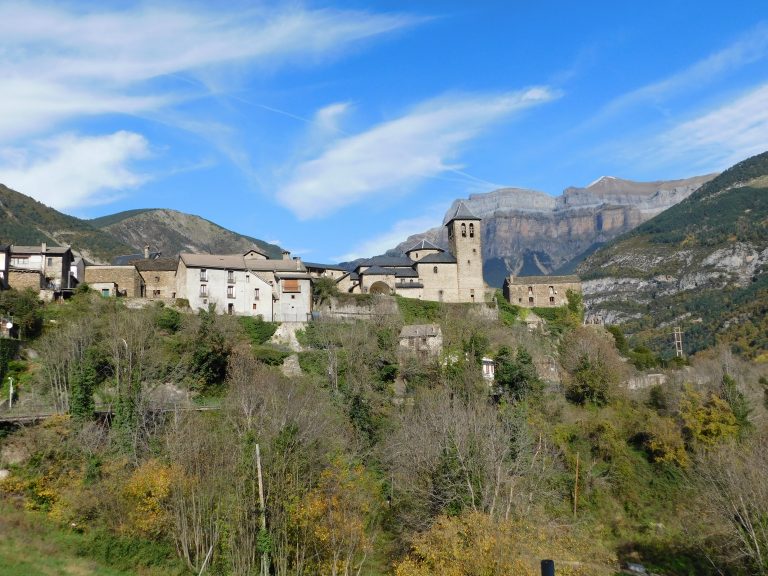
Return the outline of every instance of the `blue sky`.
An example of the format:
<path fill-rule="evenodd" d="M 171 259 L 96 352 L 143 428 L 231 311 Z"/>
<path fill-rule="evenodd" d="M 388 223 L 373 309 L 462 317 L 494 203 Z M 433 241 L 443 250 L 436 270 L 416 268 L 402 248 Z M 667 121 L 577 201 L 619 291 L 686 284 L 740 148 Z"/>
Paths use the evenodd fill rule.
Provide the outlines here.
<path fill-rule="evenodd" d="M 529 2 L 524 1 L 148 3 L 0 2 L 0 181 L 65 212 L 89 218 L 133 208 L 162 207 L 198 214 L 233 230 L 277 243 L 310 261 L 336 261 L 379 253 L 412 234 L 438 224 L 453 199 L 503 186 L 531 188 L 557 195 L 568 185 L 584 186 L 604 174 L 639 180 L 680 178 L 719 170 L 768 148 L 768 2 L 761 1 Z"/>

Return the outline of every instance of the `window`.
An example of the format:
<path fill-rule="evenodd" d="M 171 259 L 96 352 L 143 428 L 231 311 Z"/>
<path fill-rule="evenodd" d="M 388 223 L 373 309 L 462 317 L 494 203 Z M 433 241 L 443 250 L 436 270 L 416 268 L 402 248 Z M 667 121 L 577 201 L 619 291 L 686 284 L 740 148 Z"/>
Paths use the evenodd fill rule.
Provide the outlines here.
<path fill-rule="evenodd" d="M 13 265 L 25 266 L 29 264 L 29 258 L 27 257 L 15 257 L 11 258 L 10 264 Z"/>
<path fill-rule="evenodd" d="M 443 300 L 444 294 L 443 290 L 439 290 L 438 292 L 439 300 L 440 301 L 442 302 Z"/>
<path fill-rule="evenodd" d="M 206 281 L 208 280 L 207 275 L 207 269 L 205 268 L 201 268 L 200 271 L 200 281 Z"/>
<path fill-rule="evenodd" d="M 296 279 L 284 279 L 282 282 L 282 286 L 283 292 L 296 292 L 294 293 L 300 292 L 299 281 Z"/>
<path fill-rule="evenodd" d="M 295 294 L 291 294 L 291 299 L 295 299 Z"/>
<path fill-rule="evenodd" d="M 471 262 L 468 258 L 467 263 L 468 265 L 472 263 Z"/>
<path fill-rule="evenodd" d="M 48 257 L 47 260 L 47 266 L 53 266 L 53 259 L 52 257 Z"/>
<path fill-rule="evenodd" d="M 255 303 L 252 304 L 252 309 L 255 310 L 257 310 L 257 304 Z"/>
<path fill-rule="evenodd" d="M 449 238 L 452 238 L 453 236 L 453 229 L 452 227 L 448 227 L 448 234 Z"/>
<path fill-rule="evenodd" d="M 529 298 L 529 303 L 532 304 L 534 303 L 534 299 L 531 295 Z"/>
<path fill-rule="evenodd" d="M 551 296 L 555 294 L 554 286 L 549 286 L 548 291 L 549 289 L 549 295 Z"/>
<path fill-rule="evenodd" d="M 475 248 L 472 249 L 473 254 L 476 254 L 477 253 L 477 249 Z"/>
<path fill-rule="evenodd" d="M 153 290 L 153 297 L 160 297 L 161 293 L 161 291 L 156 289 L 157 290 Z"/>
<path fill-rule="evenodd" d="M 160 282 L 160 278 L 159 276 L 155 276 L 154 278 L 155 282 Z"/>
<path fill-rule="evenodd" d="M 476 290 L 472 289 L 470 291 L 470 298 L 473 303 L 475 300 L 475 291 Z"/>
<path fill-rule="evenodd" d="M 414 255 L 415 259 L 418 259 L 418 253 L 417 251 Z"/>
<path fill-rule="evenodd" d="M 227 286 L 227 297 L 232 299 L 235 298 L 235 287 L 233 286 Z"/>
<path fill-rule="evenodd" d="M 260 292 L 259 288 L 255 288 L 254 291 L 254 298 L 255 300 L 259 300 L 260 298 Z"/>
<path fill-rule="evenodd" d="M 433 269 L 433 273 L 437 274 L 438 272 L 438 266 L 434 266 Z"/>
<path fill-rule="evenodd" d="M 206 284 L 201 284 L 200 286 L 200 290 L 199 295 L 202 297 L 207 297 L 208 295 L 208 288 Z"/>
<path fill-rule="evenodd" d="M 474 226 L 473 222 L 469 224 L 469 229 L 470 237 L 473 238 L 474 238 L 475 233 Z"/>
<path fill-rule="evenodd" d="M 462 223 L 461 226 L 461 235 L 462 237 L 466 237 L 467 235 L 466 223 Z"/>
<path fill-rule="evenodd" d="M 250 276 L 247 274 L 246 273 L 245 279 L 246 283 L 249 283 Z"/>
<path fill-rule="evenodd" d="M 230 316 L 231 315 L 234 313 L 234 304 L 230 303 L 228 305 L 227 312 Z"/>
<path fill-rule="evenodd" d="M 228 270 L 227 273 L 227 282 L 230 283 L 234 283 L 235 281 L 234 271 L 230 270 Z"/>
<path fill-rule="evenodd" d="M 556 303 L 555 302 L 555 298 L 554 296 L 550 296 L 549 298 L 549 302 L 552 304 Z"/>

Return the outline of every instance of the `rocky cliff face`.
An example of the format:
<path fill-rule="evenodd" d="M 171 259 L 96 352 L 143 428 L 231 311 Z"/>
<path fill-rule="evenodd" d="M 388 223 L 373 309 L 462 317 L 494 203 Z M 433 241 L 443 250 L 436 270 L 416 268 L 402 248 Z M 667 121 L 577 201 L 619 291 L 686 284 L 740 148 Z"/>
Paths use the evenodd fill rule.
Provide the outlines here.
<path fill-rule="evenodd" d="M 584 188 L 570 187 L 557 198 L 538 191 L 515 188 L 505 188 L 482 194 L 475 194 L 463 201 L 474 213 L 483 219 L 482 226 L 486 282 L 499 287 L 507 274 L 545 274 L 572 270 L 576 264 L 602 244 L 635 227 L 688 197 L 695 190 L 716 175 L 711 174 L 682 180 L 649 182 L 635 182 L 612 177 L 602 177 Z M 443 226 L 410 237 L 396 248 L 401 251 L 423 237 L 438 244 L 447 245 L 447 237 Z M 456 200 L 448 212 L 455 210 Z"/>

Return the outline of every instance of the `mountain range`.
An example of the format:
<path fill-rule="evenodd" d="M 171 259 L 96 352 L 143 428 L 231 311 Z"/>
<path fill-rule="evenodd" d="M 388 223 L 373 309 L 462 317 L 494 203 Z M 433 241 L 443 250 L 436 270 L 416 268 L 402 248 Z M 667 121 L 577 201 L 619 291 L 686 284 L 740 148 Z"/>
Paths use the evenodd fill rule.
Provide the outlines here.
<path fill-rule="evenodd" d="M 572 272 L 578 263 L 606 242 L 630 230 L 683 200 L 717 174 L 710 174 L 680 180 L 645 182 L 638 182 L 608 176 L 602 177 L 585 187 L 570 187 L 557 197 L 535 190 L 516 188 L 503 188 L 487 193 L 470 195 L 468 199 L 456 200 L 446 214 L 454 213 L 458 201 L 463 201 L 473 213 L 482 218 L 484 277 L 489 285 L 499 287 L 507 275 L 534 275 Z M 444 227 L 440 226 L 411 236 L 390 252 L 401 252 L 423 238 L 447 247 L 447 236 Z"/>
<path fill-rule="evenodd" d="M 11 244 L 32 245 L 44 242 L 50 245 L 70 245 L 87 260 L 96 263 L 108 263 L 118 255 L 142 252 L 145 245 L 165 256 L 172 257 L 183 251 L 203 253 L 227 253 L 244 252 L 252 248 L 258 248 L 266 252 L 270 257 L 279 258 L 282 252 L 280 247 L 255 238 L 230 231 L 201 217 L 167 209 L 146 209 L 127 211 L 91 220 L 85 220 L 64 214 L 0 183 L 0 244 Z"/>

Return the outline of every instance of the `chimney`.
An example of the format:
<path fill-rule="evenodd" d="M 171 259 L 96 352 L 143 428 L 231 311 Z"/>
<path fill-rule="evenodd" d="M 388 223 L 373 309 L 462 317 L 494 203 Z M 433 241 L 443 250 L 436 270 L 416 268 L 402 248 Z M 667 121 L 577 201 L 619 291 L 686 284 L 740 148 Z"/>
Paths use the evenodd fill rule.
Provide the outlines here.
<path fill-rule="evenodd" d="M 302 265 L 302 263 L 301 258 L 297 256 L 293 258 L 296 264 L 296 270 L 300 270 Z"/>
<path fill-rule="evenodd" d="M 149 245 L 145 245 L 144 248 L 144 259 L 149 259 L 150 255 L 149 249 Z"/>
<path fill-rule="evenodd" d="M 41 252 L 42 254 L 46 254 L 47 252 L 47 244 L 46 242 L 42 242 L 41 245 Z"/>
<path fill-rule="evenodd" d="M 285 260 L 291 260 L 291 255 L 290 251 L 286 250 L 283 250 L 282 253 L 282 259 Z"/>

